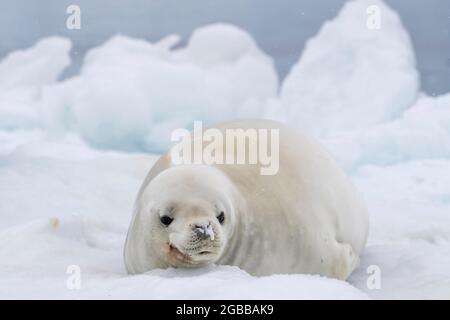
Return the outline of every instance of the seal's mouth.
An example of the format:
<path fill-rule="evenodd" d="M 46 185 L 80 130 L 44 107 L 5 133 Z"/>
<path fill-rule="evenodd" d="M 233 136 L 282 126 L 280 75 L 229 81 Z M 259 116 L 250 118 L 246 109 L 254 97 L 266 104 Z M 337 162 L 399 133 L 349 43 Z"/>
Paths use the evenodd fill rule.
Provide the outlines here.
<path fill-rule="evenodd" d="M 213 253 L 212 251 L 202 251 L 198 253 L 198 255 L 202 255 L 202 256 L 210 254 L 214 254 Z"/>
<path fill-rule="evenodd" d="M 169 256 L 170 256 L 178 260 L 188 263 L 191 261 L 191 257 L 187 254 L 182 252 L 174 245 L 170 243 L 168 243 L 169 247 Z"/>
<path fill-rule="evenodd" d="M 203 249 L 194 253 L 190 254 L 191 260 L 191 264 L 203 264 L 213 262 L 217 257 L 218 252 L 214 250 L 210 250 L 210 248 L 206 249 Z"/>
<path fill-rule="evenodd" d="M 185 264 L 192 265 L 202 264 L 207 262 L 211 260 L 216 254 L 213 250 L 203 250 L 196 252 L 192 252 L 186 253 L 177 248 L 174 244 L 168 243 L 169 250 L 168 254 L 172 259 L 176 260 Z"/>

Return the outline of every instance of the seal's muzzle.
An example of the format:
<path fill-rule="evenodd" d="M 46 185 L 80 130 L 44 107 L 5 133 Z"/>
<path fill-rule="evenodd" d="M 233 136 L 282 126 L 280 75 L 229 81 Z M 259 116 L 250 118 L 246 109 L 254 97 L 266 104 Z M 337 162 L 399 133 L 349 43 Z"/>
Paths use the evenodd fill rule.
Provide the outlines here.
<path fill-rule="evenodd" d="M 209 238 L 212 240 L 214 240 L 215 236 L 214 237 L 214 232 L 212 228 L 210 223 L 206 224 L 198 224 L 194 225 L 193 229 L 195 233 L 201 240 L 205 240 Z"/>

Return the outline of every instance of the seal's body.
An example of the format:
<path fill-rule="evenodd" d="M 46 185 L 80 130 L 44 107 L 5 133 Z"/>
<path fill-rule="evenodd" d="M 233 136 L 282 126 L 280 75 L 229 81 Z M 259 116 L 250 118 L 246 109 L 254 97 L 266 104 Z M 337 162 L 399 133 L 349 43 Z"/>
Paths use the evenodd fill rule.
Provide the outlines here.
<path fill-rule="evenodd" d="M 359 263 L 359 256 L 366 242 L 368 231 L 368 219 L 367 212 L 350 181 L 332 159 L 317 142 L 301 133 L 290 129 L 278 123 L 264 120 L 244 120 L 224 123 L 214 127 L 225 134 L 227 128 L 279 130 L 279 169 L 275 175 L 261 175 L 261 164 L 244 164 L 174 165 L 169 152 L 157 161 L 146 178 L 137 197 L 134 216 L 129 229 L 124 254 L 126 267 L 129 273 L 140 273 L 156 268 L 201 266 L 211 263 L 237 266 L 254 275 L 267 275 L 277 273 L 300 273 L 317 274 L 345 280 Z"/>

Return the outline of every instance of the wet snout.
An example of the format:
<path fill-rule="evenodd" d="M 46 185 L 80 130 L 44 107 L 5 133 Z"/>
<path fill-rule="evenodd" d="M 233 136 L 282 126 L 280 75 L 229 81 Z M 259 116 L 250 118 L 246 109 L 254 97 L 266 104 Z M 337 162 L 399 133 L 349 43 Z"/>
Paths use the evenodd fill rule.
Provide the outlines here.
<path fill-rule="evenodd" d="M 205 240 L 209 239 L 214 240 L 215 237 L 213 229 L 210 222 L 206 223 L 194 223 L 192 227 L 194 232 L 199 239 L 204 240 Z"/>

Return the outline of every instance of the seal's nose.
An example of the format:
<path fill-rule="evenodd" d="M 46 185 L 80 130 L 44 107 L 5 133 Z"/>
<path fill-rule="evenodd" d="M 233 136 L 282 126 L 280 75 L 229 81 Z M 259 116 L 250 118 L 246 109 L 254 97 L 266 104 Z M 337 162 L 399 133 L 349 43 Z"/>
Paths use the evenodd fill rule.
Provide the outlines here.
<path fill-rule="evenodd" d="M 193 229 L 196 234 L 200 239 L 204 240 L 208 238 L 211 238 L 211 240 L 214 240 L 214 231 L 213 231 L 210 223 L 206 224 L 195 224 Z"/>

